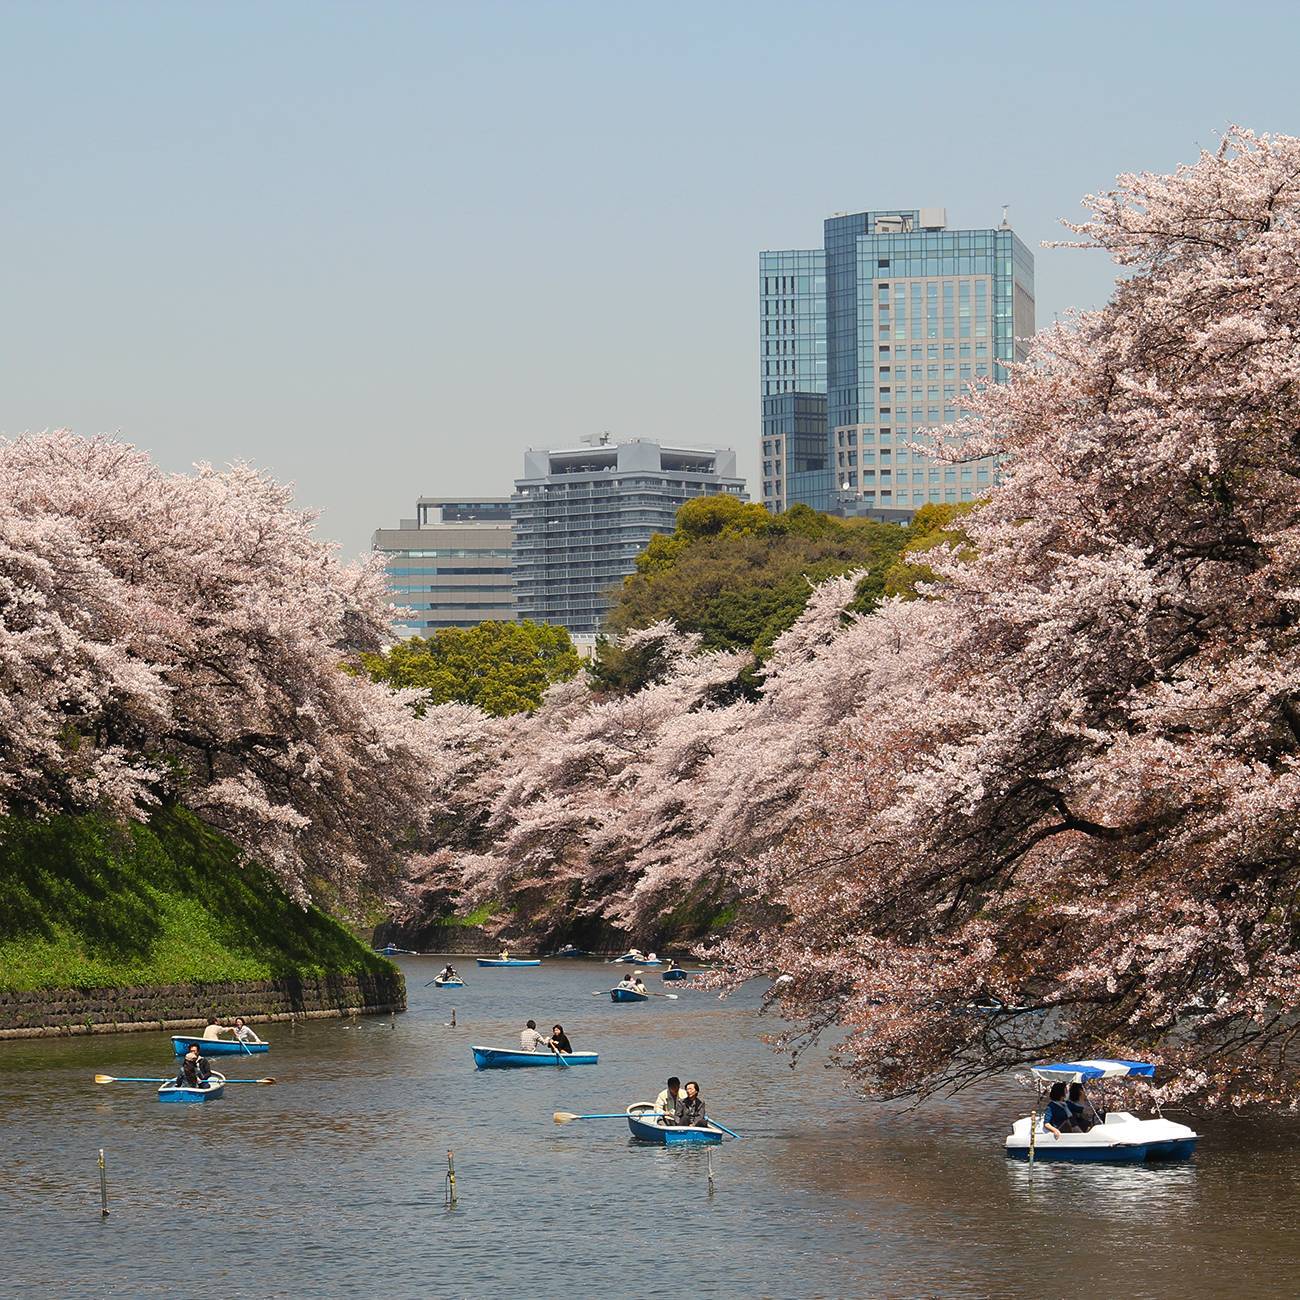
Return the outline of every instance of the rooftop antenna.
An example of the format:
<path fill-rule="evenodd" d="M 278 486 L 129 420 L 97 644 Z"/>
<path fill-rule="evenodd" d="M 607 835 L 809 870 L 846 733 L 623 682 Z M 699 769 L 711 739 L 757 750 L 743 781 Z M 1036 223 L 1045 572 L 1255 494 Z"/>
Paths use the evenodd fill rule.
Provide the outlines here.
<path fill-rule="evenodd" d="M 1002 204 L 1002 220 L 999 228 L 1003 230 L 1011 230 L 1008 213 L 1009 209 L 1009 204 Z"/>

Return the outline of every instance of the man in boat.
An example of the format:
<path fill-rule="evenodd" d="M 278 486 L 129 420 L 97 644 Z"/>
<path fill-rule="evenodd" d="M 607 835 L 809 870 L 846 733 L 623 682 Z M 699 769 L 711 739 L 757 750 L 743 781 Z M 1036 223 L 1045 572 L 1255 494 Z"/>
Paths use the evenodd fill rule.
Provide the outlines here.
<path fill-rule="evenodd" d="M 520 1032 L 521 1050 L 528 1052 L 535 1052 L 541 1047 L 550 1048 L 549 1040 L 537 1031 L 536 1022 L 531 1019 L 526 1022 L 526 1027 Z"/>
<path fill-rule="evenodd" d="M 206 1088 L 211 1074 L 211 1067 L 208 1059 L 200 1054 L 197 1043 L 191 1043 L 181 1062 L 180 1068 L 174 1081 L 175 1085 L 194 1088 Z"/>
<path fill-rule="evenodd" d="M 643 972 L 639 971 L 634 971 L 631 981 L 630 986 L 635 992 L 642 994 L 647 994 L 647 989 L 641 977 Z"/>
<path fill-rule="evenodd" d="M 460 979 L 450 962 L 443 969 L 437 978 L 445 982 Z"/>
<path fill-rule="evenodd" d="M 677 1107 L 681 1091 L 681 1082 L 678 1076 L 670 1076 L 667 1081 L 667 1086 L 658 1096 L 655 1103 L 655 1111 L 666 1116 L 671 1120 L 675 1119 Z"/>

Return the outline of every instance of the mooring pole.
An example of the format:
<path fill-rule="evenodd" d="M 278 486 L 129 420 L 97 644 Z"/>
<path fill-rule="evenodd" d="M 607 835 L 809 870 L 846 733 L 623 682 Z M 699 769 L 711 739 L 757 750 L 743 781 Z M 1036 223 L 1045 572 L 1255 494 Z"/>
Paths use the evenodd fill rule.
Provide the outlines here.
<path fill-rule="evenodd" d="M 100 1148 L 98 1154 L 98 1161 L 100 1180 L 101 1202 L 101 1218 L 109 1216 L 107 1193 L 106 1170 L 106 1163 L 104 1149 Z"/>
<path fill-rule="evenodd" d="M 457 1201 L 456 1182 L 453 1151 L 448 1150 L 447 1155 L 446 1193 L 445 1203 L 447 1207 L 454 1207 Z"/>
<path fill-rule="evenodd" d="M 707 1172 L 708 1194 L 711 1197 L 714 1193 L 714 1179 L 711 1160 L 712 1152 L 710 1147 L 707 1151 Z"/>

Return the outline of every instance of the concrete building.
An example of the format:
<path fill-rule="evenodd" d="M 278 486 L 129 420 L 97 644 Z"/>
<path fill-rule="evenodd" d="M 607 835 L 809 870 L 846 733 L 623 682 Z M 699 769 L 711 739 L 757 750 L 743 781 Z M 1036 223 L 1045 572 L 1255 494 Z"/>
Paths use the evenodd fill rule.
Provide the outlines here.
<path fill-rule="evenodd" d="M 402 519 L 398 528 L 375 530 L 371 547 L 384 555 L 394 602 L 407 608 L 407 615 L 393 628 L 398 636 L 429 635 L 441 628 L 472 626 L 487 620 L 513 621 L 516 617 L 512 570 L 510 504 L 507 498 L 420 498 L 415 519 Z"/>
<path fill-rule="evenodd" d="M 744 497 L 744 481 L 737 477 L 734 449 L 702 449 L 663 445 L 643 438 L 612 444 L 606 436 L 592 445 L 560 450 L 529 450 L 511 502 L 516 599 L 519 617 L 566 627 L 572 633 L 595 634 L 610 602 L 610 589 L 634 570 L 634 560 L 655 532 L 672 532 L 677 508 L 690 498 L 728 492 Z"/>
<path fill-rule="evenodd" d="M 839 213 L 824 222 L 824 248 L 760 253 L 761 456 L 764 505 L 780 511 L 800 500 L 822 510 L 903 519 L 925 502 L 966 502 L 986 492 L 997 469 L 991 457 L 955 465 L 936 462 L 917 447 L 932 431 L 959 418 L 966 384 L 1004 379 L 995 362 L 1023 359 L 1035 325 L 1033 255 L 1005 221 L 996 229 L 949 231 L 944 208 Z M 812 429 L 819 412 L 823 421 L 820 446 Z"/>

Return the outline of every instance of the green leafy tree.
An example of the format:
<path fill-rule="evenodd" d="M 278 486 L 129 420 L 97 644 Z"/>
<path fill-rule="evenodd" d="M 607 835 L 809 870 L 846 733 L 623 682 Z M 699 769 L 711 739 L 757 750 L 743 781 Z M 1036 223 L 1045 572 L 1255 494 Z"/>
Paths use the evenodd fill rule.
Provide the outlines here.
<path fill-rule="evenodd" d="M 370 678 L 396 688 L 414 688 L 424 692 L 419 711 L 436 704 L 459 702 L 474 705 L 497 717 L 536 709 L 547 686 L 575 677 L 582 663 L 565 628 L 524 621 L 518 622 L 487 621 L 470 628 L 443 628 L 427 638 L 410 638 L 381 653 L 361 656 Z"/>
<path fill-rule="evenodd" d="M 911 531 L 893 524 L 835 518 L 799 504 L 776 516 L 759 504 L 742 502 L 730 494 L 693 499 L 678 510 L 673 534 L 656 534 L 636 561 L 636 572 L 622 583 L 605 624 L 615 635 L 667 619 L 683 631 L 699 633 L 704 649 L 751 649 L 761 662 L 778 636 L 795 622 L 816 583 L 855 569 L 865 570 L 854 609 L 872 609 L 884 593 L 885 575 L 911 537 Z M 656 675 L 652 650 L 640 646 L 629 652 L 607 642 L 600 645 L 591 672 L 598 689 L 635 690 Z M 741 686 L 753 690 L 752 672 Z"/>
<path fill-rule="evenodd" d="M 914 516 L 906 546 L 884 575 L 884 595 L 917 598 L 919 583 L 939 583 L 939 577 L 926 560 L 926 554 L 944 546 L 951 547 L 959 555 L 967 559 L 972 553 L 969 539 L 960 526 L 960 521 L 972 511 L 977 503 L 967 502 L 956 504 L 928 504 L 920 508 Z"/>

